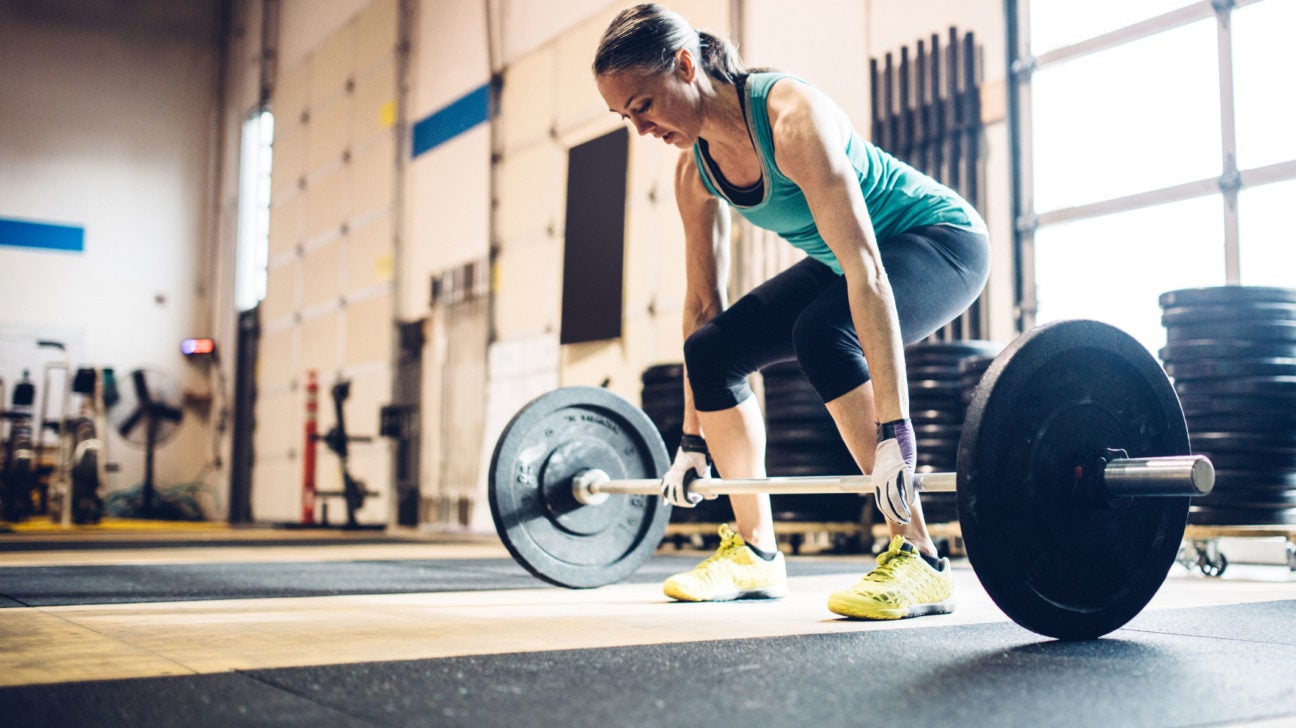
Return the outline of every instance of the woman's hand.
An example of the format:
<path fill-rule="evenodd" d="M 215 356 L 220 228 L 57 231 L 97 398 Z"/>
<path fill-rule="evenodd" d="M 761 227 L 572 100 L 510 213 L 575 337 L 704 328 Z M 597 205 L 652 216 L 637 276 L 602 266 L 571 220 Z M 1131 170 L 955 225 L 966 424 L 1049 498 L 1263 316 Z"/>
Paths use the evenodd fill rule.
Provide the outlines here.
<path fill-rule="evenodd" d="M 692 508 L 703 500 L 703 496 L 689 492 L 688 487 L 693 481 L 700 478 L 710 478 L 709 452 L 704 439 L 700 436 L 684 434 L 674 462 L 663 478 L 661 490 L 663 496 L 677 507 Z"/>
<path fill-rule="evenodd" d="M 878 444 L 872 474 L 872 481 L 877 506 L 888 521 L 902 525 L 909 523 L 912 517 L 911 507 L 916 498 L 913 475 L 916 459 L 916 448 L 911 422 L 906 419 L 881 424 L 878 428 Z"/>

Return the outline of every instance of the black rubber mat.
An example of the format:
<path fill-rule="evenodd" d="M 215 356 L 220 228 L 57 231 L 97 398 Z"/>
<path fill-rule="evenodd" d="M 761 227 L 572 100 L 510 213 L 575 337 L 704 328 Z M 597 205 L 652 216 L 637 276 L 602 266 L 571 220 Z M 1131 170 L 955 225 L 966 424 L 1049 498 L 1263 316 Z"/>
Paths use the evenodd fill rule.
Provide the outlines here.
<path fill-rule="evenodd" d="M 183 726 L 223 728 L 234 726 L 373 726 L 375 722 L 362 720 L 331 706 L 340 700 L 321 701 L 296 694 L 280 685 L 267 683 L 252 674 L 227 673 L 183 678 L 137 679 L 0 689 L 0 711 L 8 728 L 122 726 L 162 728 Z"/>
<path fill-rule="evenodd" d="M 25 567 L 0 568 L 0 608 L 76 605 L 293 597 L 549 588 L 510 559 L 447 559 L 249 563 L 207 563 Z M 789 576 L 839 573 L 860 576 L 874 563 L 868 556 L 858 558 L 817 561 L 792 560 L 789 564 Z M 702 556 L 656 555 L 628 579 L 627 583 L 650 583 L 694 566 Z"/>
<path fill-rule="evenodd" d="M 720 725 L 787 726 L 929 725 L 1030 726 L 1205 726 L 1296 718 L 1296 693 L 1289 682 L 1296 654 L 1291 625 L 1296 617 L 1296 600 L 1146 613 L 1108 638 L 1086 642 L 1049 642 L 1007 623 L 517 654 L 253 671 L 220 675 L 99 682 L 0 689 L 0 712 L 8 726 L 132 726 L 323 725 L 561 727 Z"/>

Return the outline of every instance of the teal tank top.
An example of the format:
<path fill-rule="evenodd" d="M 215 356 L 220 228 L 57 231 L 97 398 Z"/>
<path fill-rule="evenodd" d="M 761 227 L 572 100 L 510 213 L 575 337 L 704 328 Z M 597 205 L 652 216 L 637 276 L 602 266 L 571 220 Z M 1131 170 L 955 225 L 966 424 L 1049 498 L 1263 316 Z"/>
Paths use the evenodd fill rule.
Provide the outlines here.
<path fill-rule="evenodd" d="M 854 168 L 880 246 L 894 236 L 916 227 L 943 224 L 974 230 L 985 230 L 985 224 L 975 209 L 950 189 L 863 139 L 855 130 L 843 150 Z M 693 147 L 693 157 L 708 193 L 727 201 L 747 220 L 758 227 L 772 231 L 840 274 L 842 270 L 832 251 L 819 233 L 804 195 L 797 185 L 781 173 L 775 162 L 774 144 L 767 106 L 768 92 L 778 80 L 788 78 L 800 83 L 805 82 L 783 73 L 753 73 L 747 78 L 746 87 L 748 118 L 763 172 L 764 200 L 749 206 L 738 205 L 722 194 L 697 142 Z"/>

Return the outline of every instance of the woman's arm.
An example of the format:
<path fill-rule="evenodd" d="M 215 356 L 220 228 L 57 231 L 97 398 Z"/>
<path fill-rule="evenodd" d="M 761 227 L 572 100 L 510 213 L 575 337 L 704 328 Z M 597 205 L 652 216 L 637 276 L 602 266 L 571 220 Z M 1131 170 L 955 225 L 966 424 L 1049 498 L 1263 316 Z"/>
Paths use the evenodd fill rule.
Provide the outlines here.
<path fill-rule="evenodd" d="M 854 170 L 844 151 L 852 131 L 848 117 L 823 93 L 789 79 L 775 85 L 768 100 L 778 167 L 802 189 L 820 233 L 835 255 L 846 277 L 851 314 L 872 375 L 877 419 L 883 423 L 908 417 L 908 394 L 904 371 L 902 338 L 891 287 L 883 266 L 873 226 Z"/>
<path fill-rule="evenodd" d="M 730 220 L 726 204 L 708 192 L 702 182 L 691 152 L 683 152 L 677 165 L 675 185 L 676 200 L 683 225 L 686 250 L 686 291 L 683 309 L 683 336 L 686 340 L 695 330 L 707 323 L 727 307 L 726 291 L 729 262 Z M 700 433 L 700 425 L 693 402 L 691 387 L 686 384 L 684 389 L 685 408 L 682 432 L 695 435 Z"/>

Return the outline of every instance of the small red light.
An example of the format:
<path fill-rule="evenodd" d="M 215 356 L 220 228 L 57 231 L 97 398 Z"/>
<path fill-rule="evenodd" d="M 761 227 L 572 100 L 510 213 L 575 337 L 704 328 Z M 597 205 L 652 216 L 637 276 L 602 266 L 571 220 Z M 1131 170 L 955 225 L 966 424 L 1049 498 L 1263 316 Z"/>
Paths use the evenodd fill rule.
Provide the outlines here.
<path fill-rule="evenodd" d="M 213 339 L 209 338 L 190 338 L 182 341 L 181 348 L 182 353 L 187 356 L 200 356 L 213 354 L 215 350 L 215 343 Z"/>

